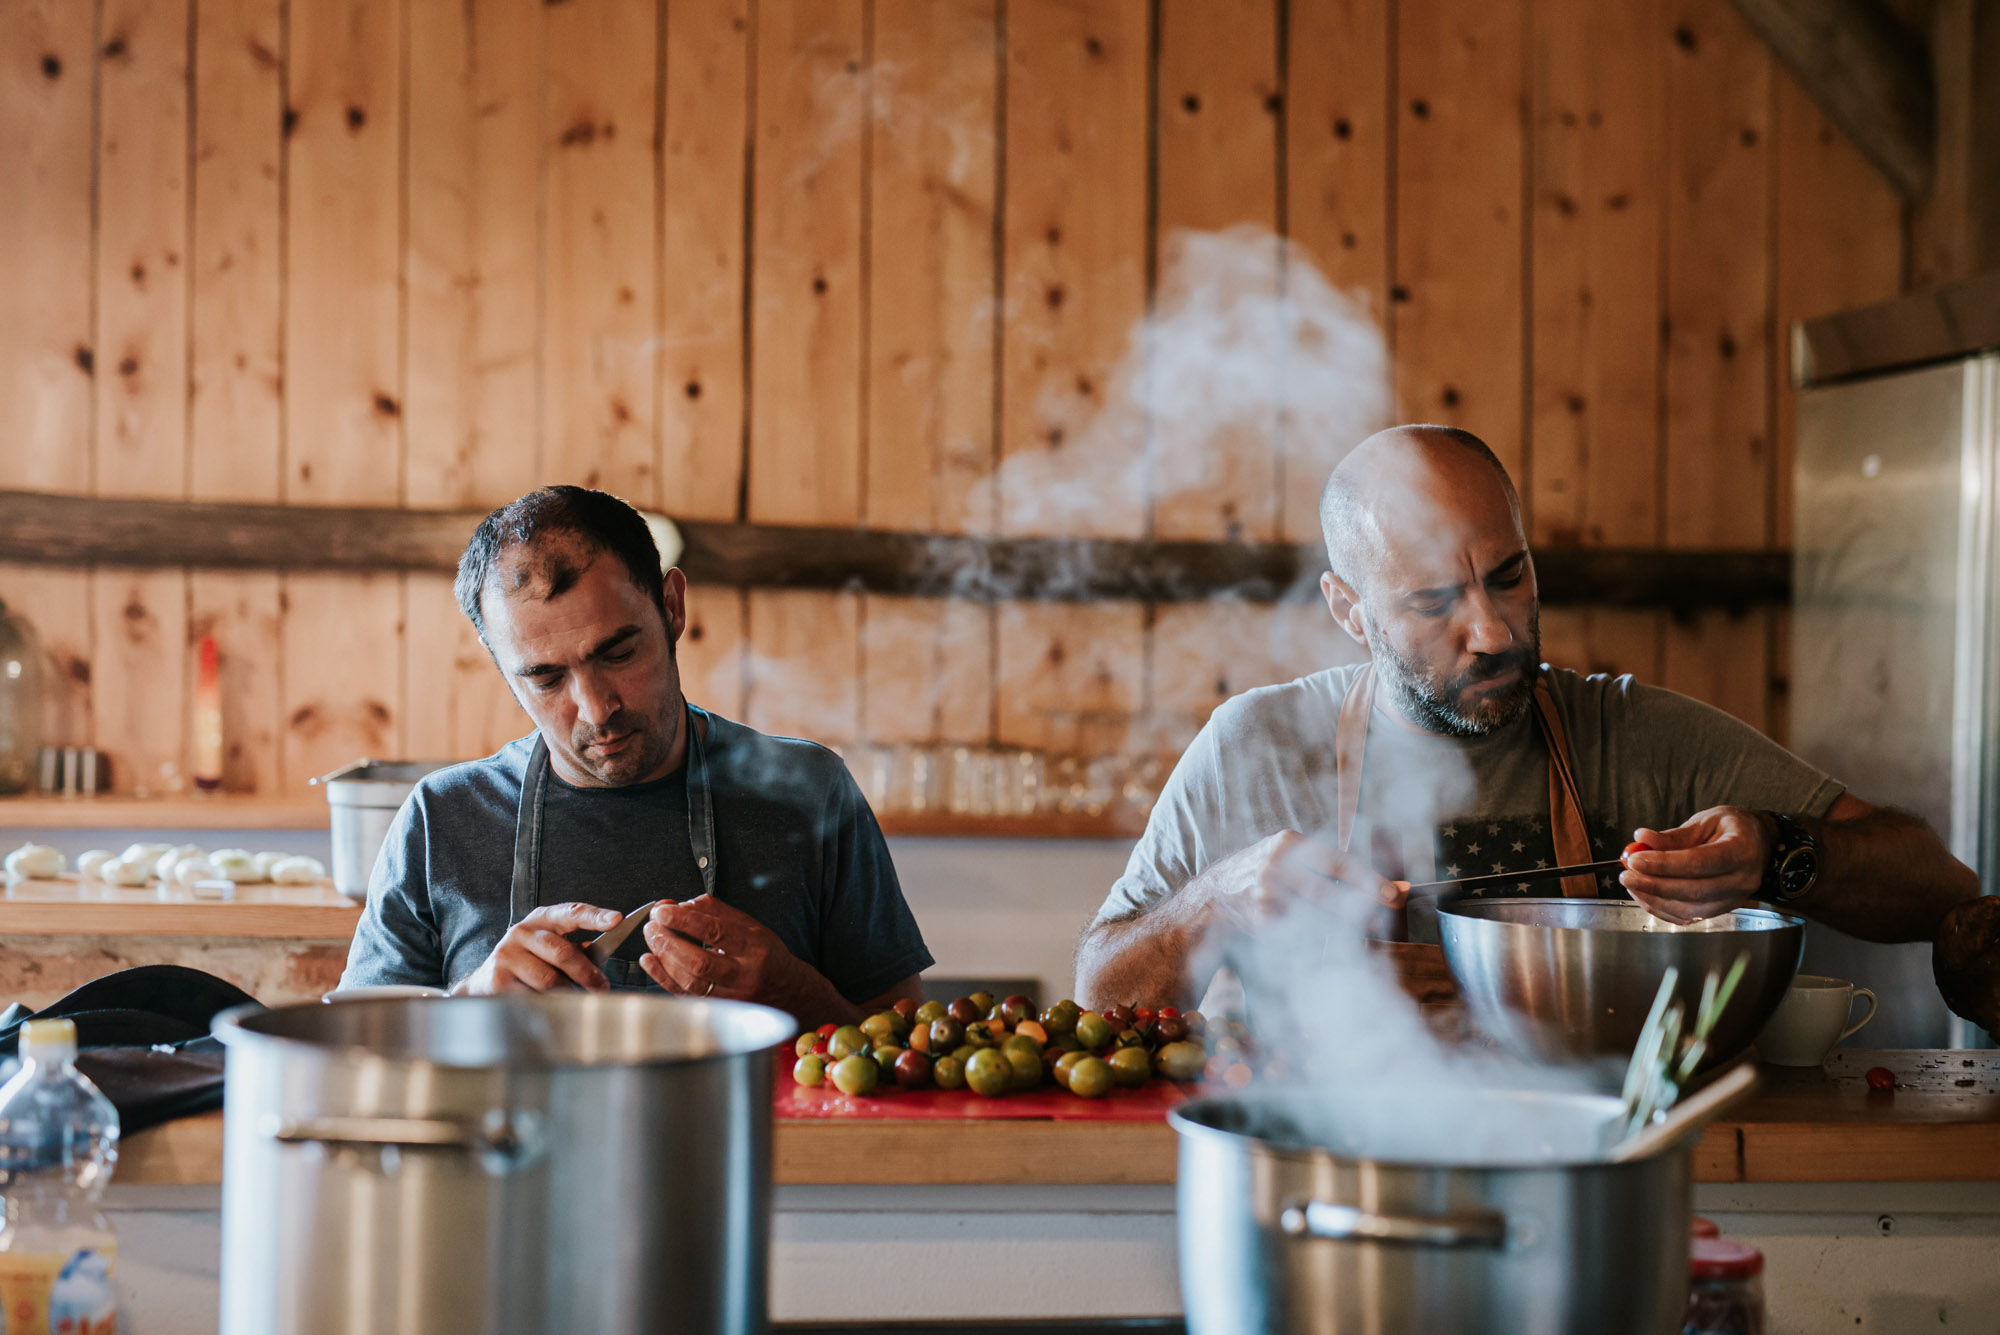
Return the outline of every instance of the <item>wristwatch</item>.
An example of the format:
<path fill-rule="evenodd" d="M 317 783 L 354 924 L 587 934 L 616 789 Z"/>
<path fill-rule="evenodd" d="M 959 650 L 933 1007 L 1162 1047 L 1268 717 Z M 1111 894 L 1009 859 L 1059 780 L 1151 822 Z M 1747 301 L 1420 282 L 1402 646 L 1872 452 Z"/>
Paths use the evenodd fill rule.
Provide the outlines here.
<path fill-rule="evenodd" d="M 1792 818 L 1774 811 L 1763 811 L 1776 826 L 1776 837 L 1765 870 L 1759 897 L 1773 902 L 1786 903 L 1798 901 L 1808 894 L 1816 883 L 1819 872 L 1819 846 L 1815 838 Z"/>

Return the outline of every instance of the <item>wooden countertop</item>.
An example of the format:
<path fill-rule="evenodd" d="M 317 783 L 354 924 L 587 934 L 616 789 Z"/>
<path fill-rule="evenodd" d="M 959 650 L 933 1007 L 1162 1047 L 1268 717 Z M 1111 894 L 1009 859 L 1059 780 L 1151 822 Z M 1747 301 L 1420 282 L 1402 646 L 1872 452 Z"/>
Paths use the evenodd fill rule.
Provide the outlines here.
<path fill-rule="evenodd" d="M 142 888 L 116 887 L 70 875 L 61 879 L 6 882 L 0 892 L 0 935 L 90 934 L 120 936 L 191 936 L 221 938 L 278 938 L 290 940 L 351 940 L 362 906 L 336 892 L 329 880 L 309 885 L 243 885 L 227 900 L 196 898 L 190 890 L 156 885 Z"/>
<path fill-rule="evenodd" d="M 1797 1071 L 1764 1066 L 1759 1093 L 1728 1120 L 1711 1126 L 1695 1151 L 1695 1178 L 1702 1182 L 2000 1181 L 2000 1051 L 1852 1050 L 1837 1053 L 1824 1070 Z M 1008 1120 L 827 1119 L 777 1121 L 774 1138 L 774 1178 L 780 1184 L 951 1184 L 1166 1184 L 1175 1180 L 1176 1136 L 1165 1123 Z M 222 1121 L 220 1113 L 169 1124 L 124 1140 L 117 1175 L 119 1182 L 211 1184 L 220 1180 Z M 1863 1072 L 1884 1065 L 1899 1076 L 1892 1094 L 1868 1090 Z"/>

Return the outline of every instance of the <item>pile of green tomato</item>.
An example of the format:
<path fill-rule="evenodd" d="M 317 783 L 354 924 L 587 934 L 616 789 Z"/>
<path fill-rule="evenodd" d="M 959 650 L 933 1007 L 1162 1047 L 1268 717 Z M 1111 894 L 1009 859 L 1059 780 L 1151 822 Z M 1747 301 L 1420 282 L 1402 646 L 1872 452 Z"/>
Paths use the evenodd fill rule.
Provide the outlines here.
<path fill-rule="evenodd" d="M 1114 1087 L 1137 1088 L 1155 1074 L 1179 1083 L 1200 1078 L 1209 1059 L 1202 1041 L 1207 1026 L 1200 1012 L 1116 1006 L 1102 1012 L 1082 1010 L 1073 1000 L 1062 1000 L 1038 1013 L 1030 998 L 1016 995 L 997 1002 L 986 992 L 949 1002 L 905 1000 L 852 1026 L 824 1025 L 797 1038 L 794 1080 L 801 1086 L 818 1087 L 828 1081 L 848 1096 L 868 1096 L 887 1080 L 904 1089 L 967 1090 L 991 1098 L 1034 1089 L 1049 1081 L 1081 1098 L 1102 1098 Z"/>

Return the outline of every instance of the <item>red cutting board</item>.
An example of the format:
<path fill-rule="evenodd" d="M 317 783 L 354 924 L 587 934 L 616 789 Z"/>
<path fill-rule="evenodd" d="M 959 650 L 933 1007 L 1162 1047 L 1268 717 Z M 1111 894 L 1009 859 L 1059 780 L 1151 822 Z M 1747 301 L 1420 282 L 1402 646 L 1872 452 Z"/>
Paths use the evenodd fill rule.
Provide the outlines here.
<path fill-rule="evenodd" d="M 830 1082 L 816 1088 L 800 1087 L 790 1076 L 795 1057 L 785 1051 L 780 1056 L 774 1099 L 775 1116 L 788 1119 L 856 1118 L 949 1120 L 1036 1119 L 1087 1121 L 1160 1121 L 1168 1110 L 1192 1096 L 1193 1089 L 1156 1077 L 1137 1089 L 1114 1089 L 1103 1099 L 1081 1099 L 1051 1085 L 998 1098 L 981 1097 L 968 1090 L 905 1090 L 885 1082 L 872 1096 L 854 1097 L 840 1093 Z"/>

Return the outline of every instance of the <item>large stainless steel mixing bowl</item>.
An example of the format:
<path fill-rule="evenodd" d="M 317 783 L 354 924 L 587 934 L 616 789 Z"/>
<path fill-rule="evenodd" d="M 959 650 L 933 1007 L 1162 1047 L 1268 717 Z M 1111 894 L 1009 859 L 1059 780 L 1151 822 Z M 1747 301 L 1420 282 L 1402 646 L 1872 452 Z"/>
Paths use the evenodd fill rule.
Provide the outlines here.
<path fill-rule="evenodd" d="M 1469 899 L 1440 908 L 1439 927 L 1446 961 L 1477 1024 L 1504 1046 L 1523 1057 L 1548 1062 L 1615 1060 L 1620 1065 L 1629 1057 L 1668 966 L 1680 969 L 1676 993 L 1692 1019 L 1709 969 L 1727 971 L 1739 953 L 1748 953 L 1748 970 L 1712 1034 L 1702 1070 L 1727 1062 L 1747 1048 L 1783 998 L 1799 965 L 1804 939 L 1804 919 L 1766 909 L 1741 909 L 1690 927 L 1675 928 L 1630 901 L 1579 899 Z"/>

